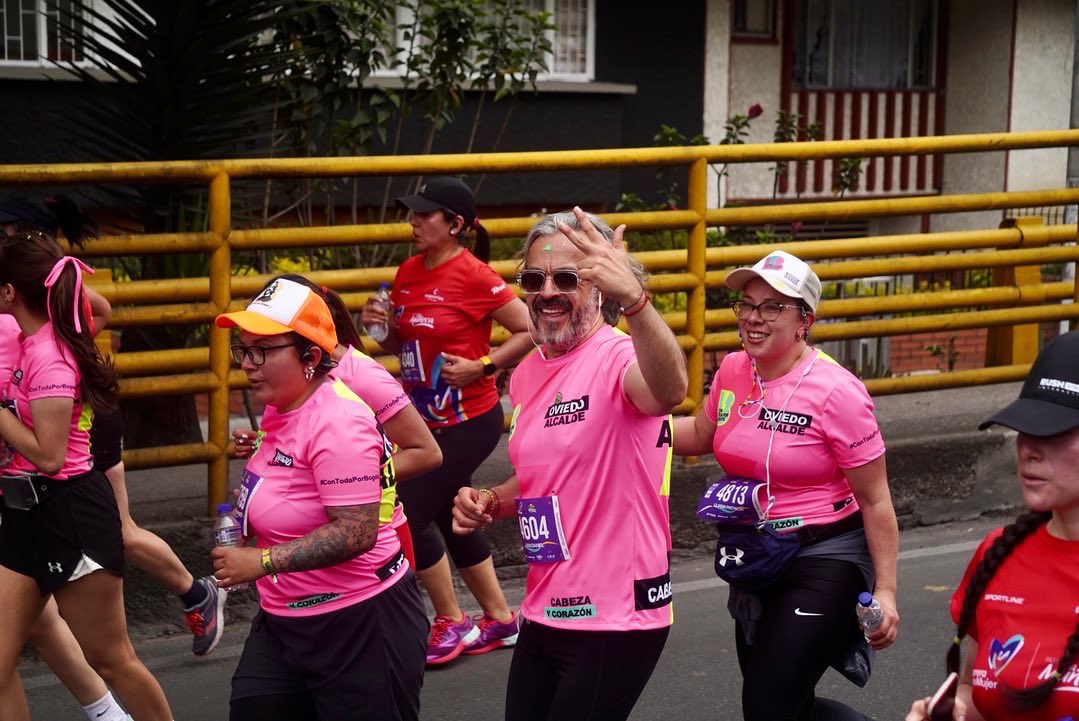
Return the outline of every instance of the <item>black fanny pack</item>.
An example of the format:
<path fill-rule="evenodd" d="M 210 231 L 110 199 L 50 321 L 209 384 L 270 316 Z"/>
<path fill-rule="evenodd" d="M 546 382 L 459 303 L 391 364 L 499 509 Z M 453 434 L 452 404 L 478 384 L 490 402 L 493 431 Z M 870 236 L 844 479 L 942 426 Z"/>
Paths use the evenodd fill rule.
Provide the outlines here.
<path fill-rule="evenodd" d="M 4 503 L 8 509 L 22 510 L 30 510 L 41 503 L 55 493 L 71 486 L 89 476 L 91 472 L 61 480 L 37 474 L 0 475 L 0 491 L 3 495 Z"/>

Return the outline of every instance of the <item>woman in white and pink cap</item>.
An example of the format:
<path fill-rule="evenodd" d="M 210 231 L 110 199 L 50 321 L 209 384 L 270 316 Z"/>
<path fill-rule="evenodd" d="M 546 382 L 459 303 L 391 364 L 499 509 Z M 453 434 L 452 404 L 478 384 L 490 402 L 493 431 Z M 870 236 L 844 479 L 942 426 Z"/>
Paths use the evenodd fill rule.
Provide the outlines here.
<path fill-rule="evenodd" d="M 742 704 L 746 721 L 783 718 L 860 719 L 864 716 L 839 703 L 815 697 L 814 686 L 833 662 L 853 680 L 864 685 L 871 656 L 864 645 L 881 650 L 895 641 L 898 621 L 895 598 L 898 528 L 888 486 L 883 443 L 870 398 L 860 380 L 808 342 L 821 294 L 820 278 L 802 260 L 784 251 L 773 251 L 751 267 L 733 270 L 725 280 L 729 288 L 742 291 L 742 298 L 732 304 L 744 350 L 726 355 L 712 382 L 708 400 L 696 417 L 676 420 L 674 451 L 682 456 L 713 453 L 730 481 L 761 495 L 752 524 L 775 535 L 775 545 L 789 549 L 789 565 L 775 564 L 751 584 L 732 579 L 729 608 L 735 620 L 738 657 L 743 676 Z M 883 610 L 883 622 L 863 638 L 854 609 L 862 592 L 872 592 Z M 721 577 L 746 562 L 720 531 L 716 565 Z"/>
<path fill-rule="evenodd" d="M 383 490 L 394 483 L 391 448 L 368 406 L 341 381 L 330 376 L 337 337 L 330 310 L 319 294 L 304 285 L 280 277 L 261 291 L 245 310 L 217 316 L 218 327 L 239 327 L 239 342 L 231 347 L 234 360 L 246 374 L 257 399 L 266 405 L 256 446 L 243 471 L 237 514 L 245 537 L 257 539 L 256 547 L 214 548 L 215 577 L 224 588 L 255 580 L 261 604 L 232 680 L 231 720 L 317 718 L 324 720 L 361 718 L 418 719 L 428 624 L 417 581 L 391 525 L 378 522 Z"/>

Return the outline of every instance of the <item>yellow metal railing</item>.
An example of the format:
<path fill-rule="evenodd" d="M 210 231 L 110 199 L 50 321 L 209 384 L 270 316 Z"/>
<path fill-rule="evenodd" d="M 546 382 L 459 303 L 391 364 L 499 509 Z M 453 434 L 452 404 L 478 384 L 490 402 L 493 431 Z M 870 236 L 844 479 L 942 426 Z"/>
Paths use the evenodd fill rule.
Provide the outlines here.
<path fill-rule="evenodd" d="M 632 232 L 679 230 L 688 233 L 687 249 L 635 254 L 653 273 L 653 293 L 686 293 L 686 311 L 665 314 L 687 356 L 691 388 L 680 412 L 693 412 L 703 399 L 705 351 L 737 348 L 738 342 L 730 309 L 705 310 L 706 289 L 720 287 L 731 267 L 753 263 L 773 248 L 786 247 L 812 263 L 824 282 L 873 276 L 988 268 L 999 269 L 994 287 L 824 301 L 819 312 L 813 336 L 820 341 L 979 327 L 994 328 L 995 367 L 915 377 L 869 379 L 865 385 L 876 394 L 1017 380 L 1026 374 L 1032 354 L 1030 334 L 1013 333 L 1013 329 L 1047 321 L 1076 321 L 1079 307 L 1079 286 L 1074 283 L 1044 283 L 1011 269 L 1077 261 L 1076 227 L 1018 223 L 997 229 L 706 248 L 708 227 L 964 212 L 1079 203 L 1079 188 L 717 208 L 708 206 L 707 180 L 710 165 L 830 158 L 967 153 L 1078 145 L 1079 130 L 826 142 L 460 155 L 0 166 L 0 186 L 69 185 L 139 183 L 204 185 L 210 194 L 206 232 L 112 236 L 90 242 L 79 252 L 85 256 L 125 256 L 199 252 L 209 257 L 208 277 L 120 282 L 104 278 L 94 284 L 116 307 L 110 325 L 209 324 L 208 347 L 117 354 L 124 396 L 209 393 L 208 437 L 206 442 L 125 451 L 125 460 L 131 468 L 208 463 L 208 508 L 226 496 L 229 391 L 247 383 L 242 373 L 229 367 L 229 332 L 212 327 L 213 316 L 237 306 L 260 289 L 269 276 L 231 276 L 231 252 L 241 250 L 410 242 L 411 229 L 403 223 L 296 228 L 232 228 L 230 197 L 236 181 L 258 179 L 528 172 L 683 166 L 688 171 L 687 206 L 680 210 L 604 214 L 610 224 L 626 223 Z M 394 279 L 394 267 L 310 272 L 311 279 L 339 290 L 351 308 L 358 308 L 378 283 Z M 484 221 L 493 237 L 522 237 L 534 220 L 522 217 Z M 492 264 L 503 277 L 511 279 L 516 264 L 502 260 Z M 919 313 L 882 319 L 861 319 L 868 315 Z M 394 371 L 396 359 L 381 358 Z"/>

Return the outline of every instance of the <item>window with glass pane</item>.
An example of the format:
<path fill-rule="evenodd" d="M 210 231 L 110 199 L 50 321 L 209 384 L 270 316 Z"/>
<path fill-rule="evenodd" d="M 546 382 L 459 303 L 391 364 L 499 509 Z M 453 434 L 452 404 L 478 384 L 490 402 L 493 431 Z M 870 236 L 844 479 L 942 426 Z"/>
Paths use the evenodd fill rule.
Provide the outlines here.
<path fill-rule="evenodd" d="M 588 23 L 588 0 L 557 0 L 553 4 L 553 20 L 556 26 L 555 37 L 553 42 L 554 56 L 550 69 L 553 74 L 585 75 L 588 71 L 588 37 L 590 30 Z"/>
<path fill-rule="evenodd" d="M 521 4 L 531 12 L 549 12 L 556 29 L 549 35 L 553 52 L 547 61 L 548 71 L 545 75 L 573 79 L 579 78 L 588 79 L 591 68 L 589 55 L 591 51 L 594 28 L 590 27 L 591 10 L 595 0 L 521 0 Z M 398 3 L 395 20 L 395 29 L 387 35 L 396 39 L 399 47 L 407 47 L 404 37 L 405 29 L 411 26 L 414 18 L 410 10 Z M 380 71 L 380 75 L 404 73 L 404 67 L 399 66 Z M 493 3 L 488 0 L 487 11 L 493 10 Z M 392 51 L 387 47 L 387 57 L 393 57 Z"/>
<path fill-rule="evenodd" d="M 775 0 L 734 0 L 732 7 L 733 16 L 732 35 L 737 38 L 774 38 L 774 22 Z"/>
<path fill-rule="evenodd" d="M 878 0 L 872 3 L 861 0 L 797 0 L 795 20 L 794 86 L 801 88 L 824 88 L 908 89 L 933 87 L 935 78 L 934 69 L 937 26 L 937 0 Z"/>
<path fill-rule="evenodd" d="M 82 49 L 61 40 L 60 25 L 70 26 L 76 21 L 72 15 L 73 3 L 69 0 L 63 0 L 53 3 L 46 3 L 41 0 L 0 0 L 0 31 L 3 35 L 3 43 L 0 49 L 0 61 L 13 62 L 78 61 L 84 60 Z"/>

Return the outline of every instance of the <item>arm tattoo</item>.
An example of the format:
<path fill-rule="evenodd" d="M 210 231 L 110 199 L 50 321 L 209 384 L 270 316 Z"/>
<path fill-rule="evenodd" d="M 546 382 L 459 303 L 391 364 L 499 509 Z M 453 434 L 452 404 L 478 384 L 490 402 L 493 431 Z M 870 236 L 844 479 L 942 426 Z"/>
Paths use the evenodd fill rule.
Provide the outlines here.
<path fill-rule="evenodd" d="M 324 507 L 330 522 L 316 528 L 300 538 L 271 548 L 271 559 L 274 567 L 281 572 L 312 570 L 330 567 L 352 559 L 368 551 L 375 545 L 379 527 L 378 518 L 379 502 L 355 506 Z"/>

